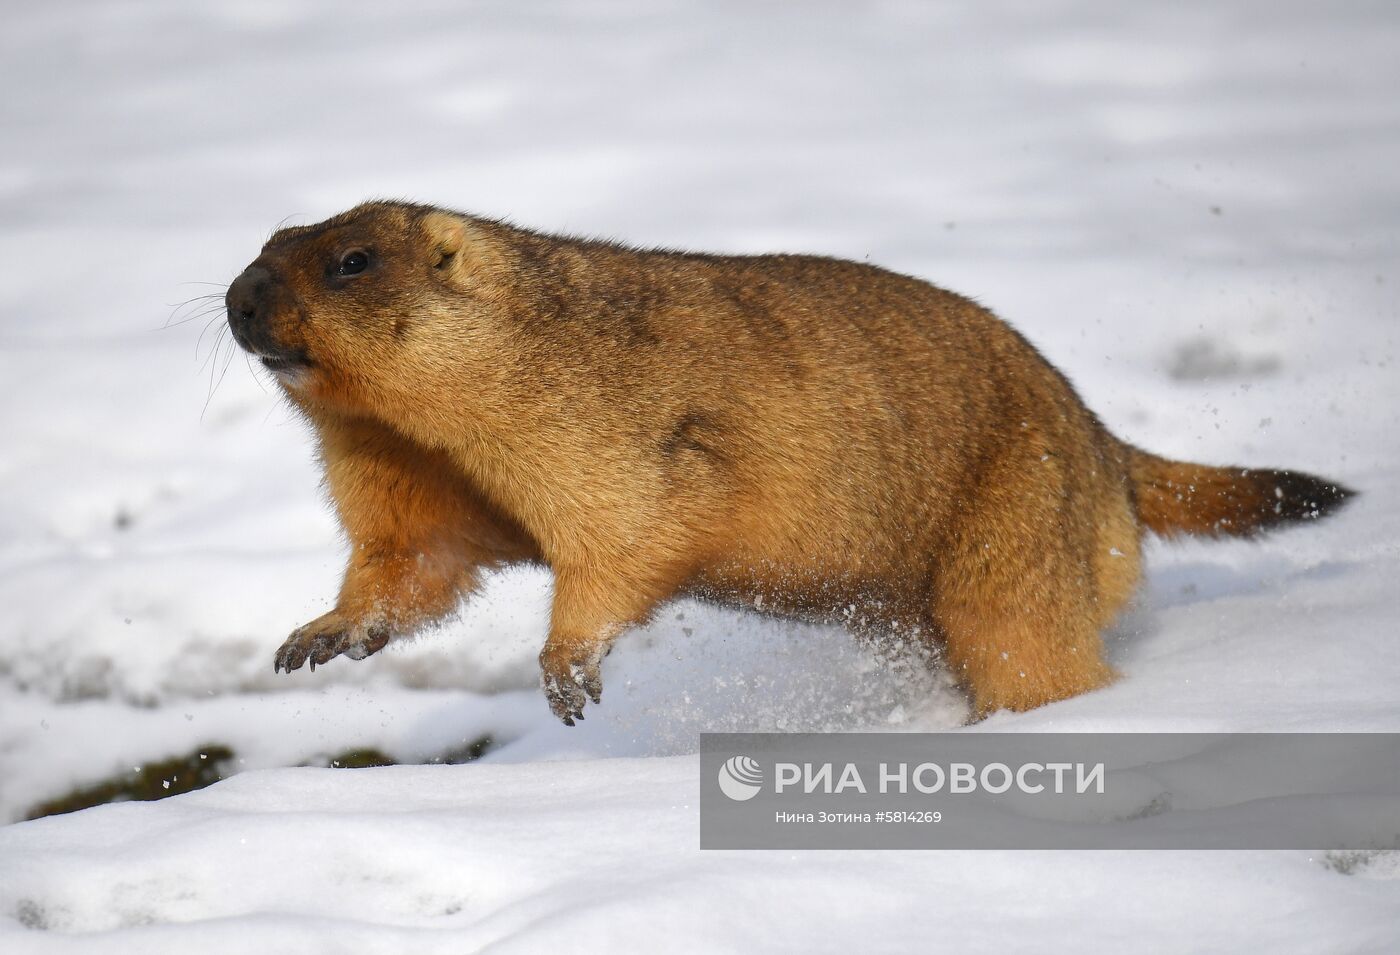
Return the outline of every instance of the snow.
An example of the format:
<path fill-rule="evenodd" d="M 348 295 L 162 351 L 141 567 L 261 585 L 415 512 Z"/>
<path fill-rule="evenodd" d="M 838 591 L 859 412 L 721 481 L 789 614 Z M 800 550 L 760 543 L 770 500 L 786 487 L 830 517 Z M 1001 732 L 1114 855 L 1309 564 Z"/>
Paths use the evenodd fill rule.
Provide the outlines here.
<path fill-rule="evenodd" d="M 1117 685 L 1027 714 L 996 714 L 975 731 L 1395 731 L 1400 728 L 1400 546 L 1396 272 L 1400 181 L 1400 21 L 1388 3 L 1046 4 L 696 5 L 634 2 L 509 5 L 186 4 L 7 4 L 0 58 L 0 478 L 0 819 L 17 821 L 34 805 L 141 765 L 218 744 L 234 749 L 241 773 L 206 790 L 153 803 L 124 803 L 0 828 L 0 951 L 34 951 L 538 951 L 550 945 L 676 951 L 977 950 L 1384 952 L 1400 948 L 1400 864 L 1395 853 L 699 853 L 696 806 L 699 730 L 954 729 L 967 705 L 942 675 L 883 667 L 842 632 L 680 603 L 622 641 L 605 665 L 605 702 L 574 730 L 554 723 L 535 685 L 550 581 L 539 573 L 501 574 L 455 622 L 368 660 L 274 676 L 271 654 L 292 628 L 328 609 L 344 551 L 321 497 L 305 431 L 239 357 L 181 303 L 236 275 L 277 222 L 312 222 L 372 195 L 404 195 L 551 229 L 708 250 L 817 252 L 879 262 L 979 298 L 1037 342 L 1117 434 L 1158 452 L 1197 460 L 1301 468 L 1341 478 L 1365 494 L 1337 519 L 1263 540 L 1152 545 L 1140 605 L 1109 635 Z M 486 735 L 496 746 L 473 764 L 352 770 L 288 768 L 371 746 L 406 762 L 430 760 Z"/>

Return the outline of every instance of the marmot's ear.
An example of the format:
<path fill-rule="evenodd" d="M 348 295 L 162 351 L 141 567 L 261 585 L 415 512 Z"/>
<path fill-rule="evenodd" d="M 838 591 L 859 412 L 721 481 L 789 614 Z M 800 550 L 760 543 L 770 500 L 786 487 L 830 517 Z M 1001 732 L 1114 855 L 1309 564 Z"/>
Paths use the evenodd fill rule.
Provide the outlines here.
<path fill-rule="evenodd" d="M 429 265 L 446 276 L 457 274 L 461 268 L 468 239 L 467 225 L 461 218 L 444 212 L 434 211 L 423 216 L 421 224 L 425 237 Z"/>

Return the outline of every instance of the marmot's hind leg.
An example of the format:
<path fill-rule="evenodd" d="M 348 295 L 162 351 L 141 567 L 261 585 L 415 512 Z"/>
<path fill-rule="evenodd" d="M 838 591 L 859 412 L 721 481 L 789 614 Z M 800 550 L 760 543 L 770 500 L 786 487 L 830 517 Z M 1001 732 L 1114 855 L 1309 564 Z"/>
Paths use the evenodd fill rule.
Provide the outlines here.
<path fill-rule="evenodd" d="M 993 478 L 985 487 L 991 491 L 970 510 L 939 554 L 932 613 L 950 671 L 968 689 L 978 718 L 998 709 L 1025 710 L 1105 686 L 1115 674 L 1104 660 L 1100 628 L 1106 616 L 1099 604 L 1095 551 L 1098 540 L 1089 512 L 1078 513 L 1059 487 L 1047 486 L 1047 474 L 1037 474 L 1032 482 Z M 1116 581 L 1111 599 L 1121 604 L 1122 580 Z M 1127 557 L 1135 571 L 1137 551 L 1135 546 Z"/>
<path fill-rule="evenodd" d="M 1141 533 L 1125 492 L 1120 496 L 1103 503 L 1094 519 L 1093 551 L 1091 557 L 1097 620 L 1100 629 L 1112 625 L 1136 592 L 1141 579 Z"/>

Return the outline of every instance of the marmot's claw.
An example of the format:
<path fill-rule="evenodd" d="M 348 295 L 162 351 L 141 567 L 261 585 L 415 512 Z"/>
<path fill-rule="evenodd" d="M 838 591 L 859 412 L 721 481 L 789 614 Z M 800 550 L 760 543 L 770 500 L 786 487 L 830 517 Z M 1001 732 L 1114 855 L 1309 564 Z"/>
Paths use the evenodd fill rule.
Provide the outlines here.
<path fill-rule="evenodd" d="M 602 649 L 580 648 L 547 644 L 540 656 L 543 687 L 552 712 L 566 725 L 571 726 L 584 719 L 583 709 L 587 702 L 600 703 L 602 688 L 600 669 Z"/>
<path fill-rule="evenodd" d="M 302 638 L 302 631 L 298 630 L 286 641 L 276 654 L 274 669 L 289 673 L 300 668 L 306 660 L 307 650 Z"/>
<path fill-rule="evenodd" d="M 293 632 L 275 655 L 274 672 L 284 671 L 290 673 L 307 662 L 313 673 L 317 666 L 343 654 L 355 659 L 362 659 L 380 650 L 388 643 L 389 628 L 381 623 L 347 626 L 334 612 L 317 619 Z"/>
<path fill-rule="evenodd" d="M 599 667 L 592 667 L 592 673 L 585 676 L 581 684 L 591 701 L 595 704 L 601 704 L 602 685 L 600 676 Z"/>

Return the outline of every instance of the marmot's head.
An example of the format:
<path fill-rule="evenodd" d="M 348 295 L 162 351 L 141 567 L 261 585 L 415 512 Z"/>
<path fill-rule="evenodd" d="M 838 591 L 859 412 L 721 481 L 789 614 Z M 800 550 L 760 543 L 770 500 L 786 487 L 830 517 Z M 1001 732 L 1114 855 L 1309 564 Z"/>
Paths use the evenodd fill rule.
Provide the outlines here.
<path fill-rule="evenodd" d="M 228 324 L 238 344 L 261 361 L 289 391 L 313 397 L 349 398 L 371 387 L 385 374 L 401 374 L 407 360 L 421 364 L 425 351 L 440 351 L 444 339 L 466 346 L 472 338 L 471 308 L 463 308 L 464 296 L 476 297 L 492 261 L 488 246 L 473 220 L 426 206 L 371 201 L 319 224 L 281 229 L 268 240 L 257 259 L 229 286 L 226 296 Z M 430 325 L 452 322 L 451 335 L 429 334 Z"/>

